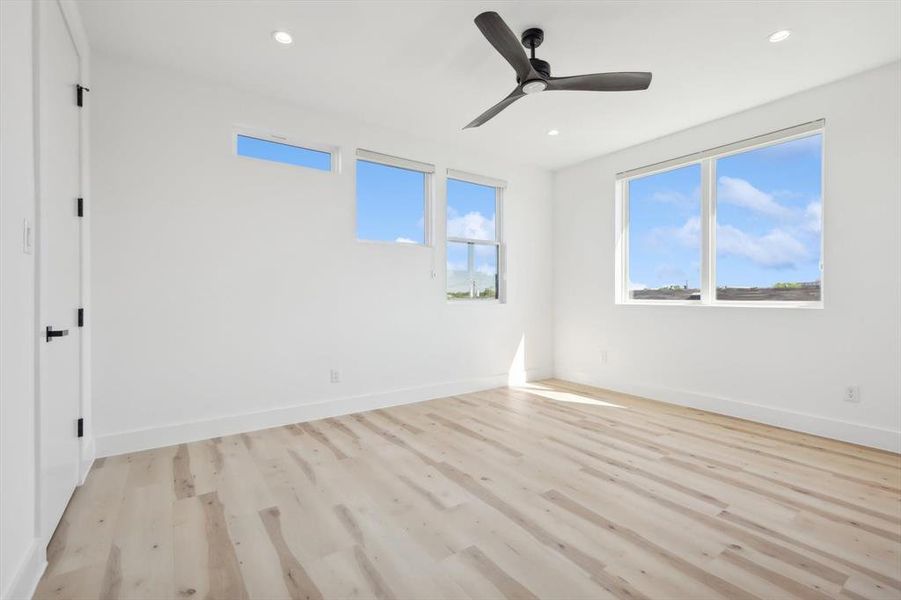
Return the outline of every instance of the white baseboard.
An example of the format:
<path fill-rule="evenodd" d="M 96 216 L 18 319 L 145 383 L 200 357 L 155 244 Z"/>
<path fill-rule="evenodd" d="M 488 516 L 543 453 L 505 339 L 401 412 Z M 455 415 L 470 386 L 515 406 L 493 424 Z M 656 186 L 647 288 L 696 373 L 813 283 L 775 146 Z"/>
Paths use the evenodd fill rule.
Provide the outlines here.
<path fill-rule="evenodd" d="M 33 542 L 25 558 L 14 575 L 8 588 L 0 594 L 1 600 L 26 600 L 32 598 L 38 583 L 45 570 L 47 565 L 45 547 L 43 540 L 36 538 Z"/>
<path fill-rule="evenodd" d="M 96 445 L 94 437 L 89 437 L 84 443 L 80 458 L 79 471 L 79 477 L 78 486 L 82 485 L 85 481 L 88 474 L 92 466 L 96 456 Z"/>
<path fill-rule="evenodd" d="M 801 432 L 895 452 L 901 452 L 901 431 L 827 418 L 806 413 L 792 411 L 661 386 L 619 381 L 572 369 L 558 367 L 554 372 L 557 378 L 668 403 L 695 408 L 715 413 L 749 420 Z"/>
<path fill-rule="evenodd" d="M 225 416 L 206 420 L 172 424 L 164 426 L 96 436 L 95 441 L 97 458 L 110 456 L 274 427 L 400 405 L 499 387 L 507 386 L 511 375 L 504 374 L 403 389 L 381 393 L 353 396 L 259 412 Z M 526 374 L 526 380 L 544 379 L 552 376 L 552 369 L 530 369 Z"/>

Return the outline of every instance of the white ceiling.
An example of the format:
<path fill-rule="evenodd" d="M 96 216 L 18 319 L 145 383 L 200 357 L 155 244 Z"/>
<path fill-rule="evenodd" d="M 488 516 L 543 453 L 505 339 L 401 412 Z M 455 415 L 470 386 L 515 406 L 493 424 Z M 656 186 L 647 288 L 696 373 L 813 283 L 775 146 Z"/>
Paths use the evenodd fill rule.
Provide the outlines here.
<path fill-rule="evenodd" d="M 901 55 L 901 3 L 896 1 L 704 2 L 663 1 L 645 2 L 385 2 L 381 1 L 335 2 L 80 0 L 82 15 L 93 51 L 113 53 L 182 70 L 292 100 L 304 106 L 403 131 L 445 143 L 501 154 L 516 162 L 556 168 L 654 138 L 899 59 Z M 524 98 L 479 129 L 461 130 L 464 125 L 515 88 L 514 72 L 481 35 L 471 20 L 483 10 L 497 10 L 517 35 L 527 27 L 541 26 L 546 38 L 537 55 L 551 63 L 554 76 L 624 70 L 651 70 L 655 77 L 649 91 L 621 93 L 555 92 Z M 270 38 L 274 29 L 292 32 L 296 43 L 284 48 Z M 789 40 L 776 45 L 766 41 L 770 32 L 787 28 L 795 32 Z M 551 127 L 562 131 L 556 138 L 545 135 Z"/>

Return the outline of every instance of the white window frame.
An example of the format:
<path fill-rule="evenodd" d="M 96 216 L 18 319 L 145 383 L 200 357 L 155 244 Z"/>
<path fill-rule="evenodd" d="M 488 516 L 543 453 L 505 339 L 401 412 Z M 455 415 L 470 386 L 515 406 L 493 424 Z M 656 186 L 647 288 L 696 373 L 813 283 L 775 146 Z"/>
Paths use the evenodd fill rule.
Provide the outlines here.
<path fill-rule="evenodd" d="M 446 301 L 450 304 L 506 304 L 506 247 L 504 240 L 503 200 L 507 182 L 503 180 L 454 169 L 446 169 L 446 181 L 451 179 L 495 188 L 495 240 L 485 240 L 447 236 L 447 229 L 445 220 L 445 252 L 447 252 L 448 244 L 453 242 L 458 243 L 475 244 L 495 246 L 497 250 L 497 298 L 482 299 L 472 296 L 474 292 L 471 288 L 470 298 L 447 298 L 447 261 L 445 260 L 444 292 Z M 444 182 L 446 192 L 447 181 Z M 445 217 L 447 211 L 445 206 Z"/>
<path fill-rule="evenodd" d="M 421 173 L 424 175 L 423 204 L 423 243 L 417 243 L 399 242 L 391 240 L 375 240 L 361 239 L 357 237 L 358 224 L 357 219 L 357 182 L 355 176 L 354 193 L 354 218 L 353 223 L 355 240 L 359 243 L 410 247 L 417 248 L 431 248 L 434 238 L 432 225 L 434 197 L 434 180 L 435 166 L 432 164 L 380 153 L 360 148 L 356 148 L 355 159 Z"/>
<path fill-rule="evenodd" d="M 234 126 L 232 135 L 233 151 L 236 157 L 241 159 L 265 162 L 287 168 L 298 168 L 321 173 L 340 173 L 341 165 L 340 148 L 337 146 L 303 140 L 295 136 L 241 126 Z M 238 153 L 238 136 L 243 136 L 276 143 L 293 146 L 302 149 L 328 153 L 330 157 L 330 169 L 326 171 L 301 165 L 294 165 L 278 161 L 274 161 L 247 156 Z"/>
<path fill-rule="evenodd" d="M 615 304 L 630 305 L 741 307 L 766 308 L 807 308 L 820 309 L 824 307 L 825 280 L 824 256 L 825 222 L 825 119 L 820 119 L 737 142 L 616 174 L 615 205 Z M 816 301 L 748 301 L 720 300 L 716 299 L 716 167 L 718 159 L 748 151 L 811 136 L 821 134 L 821 195 L 820 270 L 820 299 Z M 636 179 L 669 171 L 698 163 L 701 168 L 701 273 L 700 300 L 676 300 L 634 299 L 630 297 L 628 253 L 629 243 L 629 182 Z"/>

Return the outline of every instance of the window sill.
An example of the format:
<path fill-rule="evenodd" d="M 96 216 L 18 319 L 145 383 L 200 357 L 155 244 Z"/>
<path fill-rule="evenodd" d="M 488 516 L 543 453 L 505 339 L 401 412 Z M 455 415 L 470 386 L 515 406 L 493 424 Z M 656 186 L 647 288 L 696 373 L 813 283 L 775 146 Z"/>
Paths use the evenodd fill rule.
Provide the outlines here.
<path fill-rule="evenodd" d="M 467 306 L 490 305 L 502 305 L 507 304 L 499 299 L 485 299 L 481 300 L 475 299 L 459 299 L 455 300 L 446 300 L 447 305 L 463 305 Z"/>
<path fill-rule="evenodd" d="M 781 302 L 762 302 L 722 301 L 707 303 L 703 303 L 699 301 L 691 301 L 643 300 L 616 301 L 617 306 L 686 306 L 716 308 L 750 308 L 803 309 L 825 309 L 823 301 L 811 302 L 793 302 L 789 301 Z"/>
<path fill-rule="evenodd" d="M 375 240 L 355 239 L 355 242 L 362 244 L 368 244 L 382 246 L 396 246 L 420 248 L 426 248 L 430 249 L 433 247 L 429 244 L 421 243 L 399 242 L 387 240 Z"/>

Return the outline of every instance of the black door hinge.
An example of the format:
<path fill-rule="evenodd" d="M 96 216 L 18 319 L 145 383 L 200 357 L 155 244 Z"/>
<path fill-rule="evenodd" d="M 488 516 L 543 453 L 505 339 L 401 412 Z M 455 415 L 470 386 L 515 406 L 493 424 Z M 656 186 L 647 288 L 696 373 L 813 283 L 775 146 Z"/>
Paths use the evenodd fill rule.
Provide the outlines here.
<path fill-rule="evenodd" d="M 77 423 L 77 436 L 78 438 L 82 438 L 84 434 L 84 419 L 82 418 L 78 418 Z"/>
<path fill-rule="evenodd" d="M 77 326 L 80 327 L 84 327 L 84 308 L 78 308 L 77 315 Z"/>
<path fill-rule="evenodd" d="M 84 100 L 83 94 L 86 90 L 89 93 L 90 89 L 79 84 L 76 85 L 77 97 L 77 106 L 82 108 Z"/>
<path fill-rule="evenodd" d="M 78 199 L 77 197 L 77 216 L 79 217 L 83 217 L 84 215 L 84 203 L 83 198 L 79 197 Z"/>

